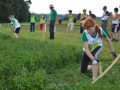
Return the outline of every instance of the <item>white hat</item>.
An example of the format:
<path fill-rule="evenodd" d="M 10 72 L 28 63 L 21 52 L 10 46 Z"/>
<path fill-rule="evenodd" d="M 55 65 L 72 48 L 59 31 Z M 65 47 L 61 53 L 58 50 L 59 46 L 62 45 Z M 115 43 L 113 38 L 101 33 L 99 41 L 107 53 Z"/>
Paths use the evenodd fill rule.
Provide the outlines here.
<path fill-rule="evenodd" d="M 50 4 L 49 7 L 54 7 L 53 4 Z"/>

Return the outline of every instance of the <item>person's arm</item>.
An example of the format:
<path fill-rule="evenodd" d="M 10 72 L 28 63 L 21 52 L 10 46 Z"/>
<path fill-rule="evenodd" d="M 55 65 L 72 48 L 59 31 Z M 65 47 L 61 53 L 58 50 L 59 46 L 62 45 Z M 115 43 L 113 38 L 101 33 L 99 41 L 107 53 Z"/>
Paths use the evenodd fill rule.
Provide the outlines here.
<path fill-rule="evenodd" d="M 95 58 L 91 53 L 89 50 L 88 43 L 86 42 L 84 42 L 83 45 L 86 53 L 88 57 L 92 60 L 96 59 Z"/>
<path fill-rule="evenodd" d="M 107 11 L 106 10 L 106 15 L 109 17 L 104 21 L 107 21 L 110 17 L 110 13 Z"/>
<path fill-rule="evenodd" d="M 109 38 L 108 37 L 108 36 L 105 32 L 103 29 L 102 31 L 104 38 L 108 44 L 109 47 L 112 55 L 115 59 L 117 57 L 116 53 L 114 51 L 113 46 Z"/>
<path fill-rule="evenodd" d="M 113 46 L 109 38 L 107 37 L 105 38 L 104 38 L 108 44 L 109 48 L 110 48 L 111 52 L 114 52 Z"/>
<path fill-rule="evenodd" d="M 108 45 L 110 48 L 111 52 L 115 51 L 114 50 L 111 42 L 109 38 L 108 37 L 108 36 L 104 30 L 102 30 L 102 34 L 105 40 L 108 44 Z"/>
<path fill-rule="evenodd" d="M 104 39 L 106 40 L 111 51 L 112 56 L 114 57 L 112 58 L 116 58 L 117 56 L 115 52 L 114 51 L 113 46 L 109 38 L 108 37 Z"/>
<path fill-rule="evenodd" d="M 56 23 L 58 22 L 58 16 L 56 16 L 55 24 Z"/>
<path fill-rule="evenodd" d="M 57 23 L 58 19 L 57 12 L 55 10 L 55 25 Z"/>
<path fill-rule="evenodd" d="M 15 20 L 12 20 L 11 23 L 11 28 L 13 32 L 15 29 Z"/>
<path fill-rule="evenodd" d="M 50 23 L 50 15 L 48 18 L 48 26 Z"/>
<path fill-rule="evenodd" d="M 82 33 L 81 41 L 82 39 L 83 45 L 83 46 L 88 57 L 92 60 L 94 59 L 94 57 L 89 50 L 88 43 L 88 39 L 87 39 L 85 31 Z"/>
<path fill-rule="evenodd" d="M 107 21 L 110 17 L 109 15 L 108 18 L 104 21 Z"/>
<path fill-rule="evenodd" d="M 116 20 L 119 16 L 117 13 L 114 18 L 113 14 L 111 14 L 111 18 L 114 20 Z"/>

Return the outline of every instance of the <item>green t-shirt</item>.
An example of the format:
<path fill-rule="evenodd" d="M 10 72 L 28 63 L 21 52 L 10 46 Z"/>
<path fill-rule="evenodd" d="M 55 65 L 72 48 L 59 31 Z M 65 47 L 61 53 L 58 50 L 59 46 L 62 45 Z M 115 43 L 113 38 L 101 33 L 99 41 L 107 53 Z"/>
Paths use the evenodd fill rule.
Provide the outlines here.
<path fill-rule="evenodd" d="M 56 20 L 57 13 L 56 10 L 52 10 L 50 14 L 50 22 L 52 20 Z"/>
<path fill-rule="evenodd" d="M 14 17 L 11 21 L 11 25 L 14 25 L 15 21 Z"/>
<path fill-rule="evenodd" d="M 82 41 L 83 42 L 87 42 L 88 40 L 86 36 L 85 30 L 82 34 L 82 39 L 81 37 Z M 102 34 L 104 38 L 108 37 L 104 30 L 102 30 Z M 94 36 L 90 35 L 94 38 L 95 38 L 97 34 Z"/>

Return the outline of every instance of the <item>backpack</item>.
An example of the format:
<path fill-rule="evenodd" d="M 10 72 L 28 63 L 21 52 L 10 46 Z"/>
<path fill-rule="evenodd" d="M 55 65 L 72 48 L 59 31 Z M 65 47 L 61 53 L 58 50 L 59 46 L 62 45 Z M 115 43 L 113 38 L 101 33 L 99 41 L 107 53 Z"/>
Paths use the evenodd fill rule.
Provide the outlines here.
<path fill-rule="evenodd" d="M 73 23 L 76 23 L 77 19 L 76 21 L 76 18 L 74 18 Z"/>

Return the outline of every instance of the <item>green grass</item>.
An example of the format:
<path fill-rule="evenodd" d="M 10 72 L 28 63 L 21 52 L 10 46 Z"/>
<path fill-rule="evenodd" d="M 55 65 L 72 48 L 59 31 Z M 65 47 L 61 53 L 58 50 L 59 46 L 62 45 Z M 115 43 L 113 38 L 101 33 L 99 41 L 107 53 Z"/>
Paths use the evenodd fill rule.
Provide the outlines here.
<path fill-rule="evenodd" d="M 42 41 L 42 34 L 39 29 L 39 24 L 38 22 L 36 26 L 36 30 L 34 33 L 30 33 L 29 30 L 29 23 L 21 23 L 22 27 L 20 33 L 20 38 L 16 39 L 13 34 L 13 33 L 9 28 L 7 24 L 2 24 L 2 27 L 0 27 L 0 42 L 1 40 L 0 49 L 1 53 L 0 54 L 0 90 L 119 90 L 120 86 L 120 80 L 119 82 L 120 72 L 120 61 L 117 62 L 110 70 L 110 71 L 93 85 L 91 84 L 92 78 L 92 73 L 90 70 L 89 72 L 84 74 L 80 73 L 79 68 L 80 70 L 80 60 L 82 53 L 82 43 L 80 39 L 81 36 L 79 32 L 79 26 L 75 26 L 74 34 L 73 38 L 69 37 L 69 32 L 66 36 L 65 31 L 66 27 L 64 26 L 57 26 L 57 30 L 55 34 L 55 40 L 49 40 L 49 36 L 48 25 L 47 27 L 47 31 L 45 34 L 45 41 Z M 98 59 L 102 62 L 102 65 L 103 71 L 112 63 L 113 59 L 112 59 L 110 50 L 107 44 L 104 40 L 103 42 L 103 49 Z M 119 47 L 120 49 L 119 43 L 117 42 L 113 42 L 113 45 L 116 53 L 119 54 L 120 52 Z M 99 24 L 102 22 L 98 21 L 96 22 Z M 65 24 L 68 22 L 64 21 L 63 23 Z M 108 27 L 109 33 L 110 31 L 110 27 Z M 79 24 L 79 21 L 76 22 Z"/>

